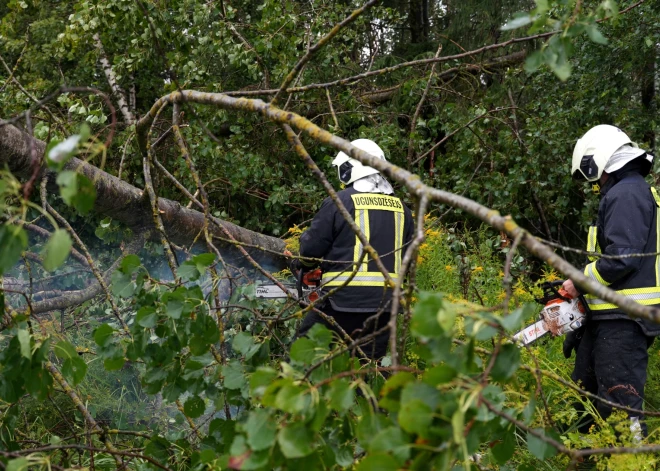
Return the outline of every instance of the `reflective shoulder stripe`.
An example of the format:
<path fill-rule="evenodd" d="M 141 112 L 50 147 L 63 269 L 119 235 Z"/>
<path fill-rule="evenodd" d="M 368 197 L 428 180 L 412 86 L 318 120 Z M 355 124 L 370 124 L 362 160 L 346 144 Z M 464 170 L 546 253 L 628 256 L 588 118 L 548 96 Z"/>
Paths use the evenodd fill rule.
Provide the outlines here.
<path fill-rule="evenodd" d="M 660 207 L 660 195 L 658 195 L 658 193 L 655 187 L 650 187 L 652 194 L 657 206 Z"/>
<path fill-rule="evenodd" d="M 400 199 L 397 197 L 381 194 L 362 193 L 361 193 L 351 195 L 356 212 L 358 210 L 382 210 L 403 213 L 403 205 Z"/>
<path fill-rule="evenodd" d="M 592 262 L 585 267 L 584 271 L 584 275 L 594 280 L 603 285 L 608 286 L 612 284 L 605 281 L 602 277 L 598 271 L 596 267 L 596 262 Z"/>
<path fill-rule="evenodd" d="M 370 239 L 369 222 L 369 217 L 368 210 L 355 210 L 355 220 L 356 224 L 360 230 L 365 236 L 368 241 Z M 356 233 L 355 240 L 353 262 L 357 263 L 362 256 L 362 253 L 364 249 L 361 241 Z M 369 258 L 366 254 L 364 260 L 358 271 L 368 271 L 368 262 Z"/>
<path fill-rule="evenodd" d="M 597 234 L 597 226 L 590 226 L 588 233 L 587 247 L 586 250 L 590 252 L 602 253 L 598 243 Z M 596 261 L 599 257 L 592 256 L 588 256 L 589 261 Z"/>
<path fill-rule="evenodd" d="M 398 274 L 400 270 L 403 253 L 403 247 L 404 219 L 404 214 L 398 212 L 394 214 L 395 225 L 394 264 L 394 273 Z"/>
<path fill-rule="evenodd" d="M 656 255 L 655 266 L 656 281 L 655 284 L 656 286 L 660 286 L 660 219 L 658 212 L 659 212 L 658 208 L 660 208 L 660 197 L 654 187 L 651 187 L 651 191 L 656 204 L 655 218 L 656 220 L 656 251 L 659 255 Z"/>

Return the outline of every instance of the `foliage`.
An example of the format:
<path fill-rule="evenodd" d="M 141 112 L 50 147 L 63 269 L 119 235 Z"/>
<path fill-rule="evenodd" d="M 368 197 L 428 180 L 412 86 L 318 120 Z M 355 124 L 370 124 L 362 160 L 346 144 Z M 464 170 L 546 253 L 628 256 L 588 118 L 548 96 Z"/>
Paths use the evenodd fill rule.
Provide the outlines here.
<path fill-rule="evenodd" d="M 68 467 L 148 469 L 475 469 L 567 469 L 569 457 L 554 445 L 574 450 L 631 444 L 626 418 L 616 413 L 585 438 L 574 430 L 579 414 L 567 405 L 579 401 L 591 413 L 594 407 L 564 381 L 571 374 L 558 340 L 546 340 L 524 350 L 511 342 L 511 336 L 537 314 L 538 283 L 558 276 L 519 252 L 506 261 L 513 242 L 456 210 L 433 206 L 425 218 L 424 236 L 399 326 L 402 364 L 393 365 L 392 356 L 370 364 L 320 325 L 303 338 L 295 337 L 302 312 L 294 301 L 256 299 L 254 282 L 263 273 L 231 252 L 210 247 L 174 247 L 175 270 L 165 261 L 169 244 L 149 243 L 137 254 L 125 252 L 134 235 L 115 220 L 95 215 L 96 181 L 62 166 L 75 156 L 143 189 L 148 187 L 135 125 L 106 105 L 123 95 L 133 116 L 145 116 L 159 97 L 179 89 L 246 94 L 258 92 L 268 97 L 311 46 L 362 2 L 235 1 L 231 2 L 88 0 L 70 2 L 14 0 L 0 4 L 0 42 L 6 69 L 0 69 L 0 110 L 44 142 L 47 167 L 56 174 L 40 194 L 38 178 L 26 185 L 4 170 L 0 174 L 0 313 L 3 317 L 0 360 L 0 461 L 8 469 Z M 277 103 L 344 137 L 376 139 L 391 162 L 415 172 L 422 181 L 512 215 L 535 235 L 578 247 L 598 204 L 566 177 L 572 143 L 585 129 L 603 122 L 617 124 L 648 149 L 656 143 L 658 6 L 650 1 L 620 14 L 631 2 L 561 0 L 468 2 L 380 2 L 343 29 L 304 66 L 291 86 L 304 88 Z M 177 115 L 190 163 L 170 137 L 172 120 L 160 114 L 150 130 L 149 150 L 184 188 L 198 188 L 192 165 L 197 169 L 213 216 L 271 235 L 286 237 L 286 248 L 297 253 L 299 235 L 326 195 L 322 186 L 290 148 L 278 127 L 259 116 L 182 103 Z M 598 469 L 634 470 L 653 466 L 657 458 L 646 455 L 598 456 Z M 435 64 L 402 65 L 404 61 L 430 59 L 436 50 L 447 56 L 521 37 L 523 30 L 534 38 Z M 657 346 L 651 349 L 646 409 L 654 409 L 660 399 Z M 189 204 L 165 175 L 151 170 L 156 195 Z M 336 150 L 305 140 L 312 159 L 327 171 Z M 31 305 L 48 302 L 53 295 L 71 300 L 64 308 L 31 315 Z M 317 85 L 380 69 L 383 73 L 337 85 Z M 78 301 L 100 278 L 110 286 L 91 299 Z M 657 419 L 649 419 L 649 442 L 657 441 Z M 118 85 L 112 88 L 102 60 L 107 60 Z M 274 274 L 277 280 L 288 281 L 285 271 Z"/>

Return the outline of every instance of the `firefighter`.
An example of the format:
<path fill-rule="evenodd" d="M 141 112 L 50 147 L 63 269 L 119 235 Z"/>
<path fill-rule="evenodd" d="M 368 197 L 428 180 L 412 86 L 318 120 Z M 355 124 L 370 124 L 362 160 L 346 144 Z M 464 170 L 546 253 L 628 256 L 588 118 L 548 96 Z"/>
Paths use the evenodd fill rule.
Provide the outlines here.
<path fill-rule="evenodd" d="M 309 229 L 300 237 L 300 256 L 325 260 L 321 265 L 323 273 L 321 283 L 325 292 L 339 288 L 319 309 L 332 318 L 353 340 L 367 336 L 386 327 L 390 317 L 392 290 L 385 287 L 385 278 L 373 260 L 363 253 L 363 246 L 331 198 L 325 198 Z M 339 179 L 345 188 L 337 193 L 338 197 L 377 253 L 392 279 L 396 281 L 401 274 L 400 269 L 405 248 L 413 237 L 413 222 L 410 210 L 394 193 L 392 186 L 376 169 L 362 164 L 341 151 L 331 163 L 337 168 Z M 371 359 L 378 359 L 386 355 L 388 332 L 385 330 L 360 347 Z M 298 335 L 304 335 L 317 322 L 335 330 L 320 314 L 311 310 L 303 320 Z M 366 139 L 359 139 L 352 142 L 354 146 L 386 161 L 383 150 L 373 141 Z M 305 270 L 313 268 L 316 263 L 303 261 L 299 264 Z"/>
<path fill-rule="evenodd" d="M 585 275 L 624 296 L 646 305 L 660 305 L 660 256 L 626 257 L 625 255 L 660 252 L 660 219 L 658 215 L 660 199 L 656 191 L 645 180 L 652 167 L 653 157 L 640 148 L 619 128 L 608 125 L 598 125 L 589 130 L 575 145 L 572 161 L 572 175 L 576 179 L 592 183 L 594 191 L 601 195 L 596 225 L 589 229 L 587 250 L 621 258 L 591 257 L 584 270 Z M 643 408 L 644 388 L 647 376 L 648 349 L 660 331 L 660 325 L 644 320 L 631 318 L 616 306 L 587 294 L 585 298 L 591 313 L 583 330 L 569 334 L 564 343 L 564 354 L 568 359 L 575 348 L 576 358 L 572 379 L 586 390 L 607 400 L 638 410 Z M 647 432 L 640 413 L 629 412 L 630 429 L 635 440 L 640 441 Z M 596 407 L 602 417 L 607 418 L 613 410 L 605 404 L 597 400 Z M 573 281 L 568 280 L 562 285 L 570 295 L 577 296 L 579 292 Z M 587 434 L 592 422 L 588 420 L 583 422 L 578 430 Z"/>

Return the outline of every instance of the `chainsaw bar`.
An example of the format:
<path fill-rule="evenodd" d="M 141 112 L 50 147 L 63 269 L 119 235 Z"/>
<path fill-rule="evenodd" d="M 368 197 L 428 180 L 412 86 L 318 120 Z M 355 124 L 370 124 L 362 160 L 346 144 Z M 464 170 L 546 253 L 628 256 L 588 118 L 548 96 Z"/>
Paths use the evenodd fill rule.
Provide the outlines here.
<path fill-rule="evenodd" d="M 257 298 L 287 298 L 290 294 L 294 299 L 298 299 L 298 295 L 297 290 L 295 286 L 287 285 L 282 285 L 286 288 L 286 292 L 284 291 L 278 286 L 274 284 L 267 284 L 265 285 L 258 285 L 256 288 L 255 294 Z"/>
<path fill-rule="evenodd" d="M 513 336 L 516 341 L 524 345 L 528 345 L 532 343 L 547 334 L 549 331 L 544 320 L 541 320 L 525 328 Z"/>

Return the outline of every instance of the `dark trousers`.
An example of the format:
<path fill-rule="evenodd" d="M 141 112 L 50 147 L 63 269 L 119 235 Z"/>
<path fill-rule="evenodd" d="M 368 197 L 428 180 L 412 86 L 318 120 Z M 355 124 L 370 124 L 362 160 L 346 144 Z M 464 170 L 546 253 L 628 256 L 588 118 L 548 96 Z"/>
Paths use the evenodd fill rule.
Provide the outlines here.
<path fill-rule="evenodd" d="M 655 338 L 646 336 L 637 322 L 632 320 L 615 320 L 591 320 L 587 323 L 584 334 L 577 351 L 575 366 L 572 377 L 583 389 L 611 402 L 639 410 L 643 408 L 644 389 L 647 377 L 648 349 Z M 606 418 L 613 412 L 611 407 L 599 401 L 595 401 L 595 406 L 602 417 Z M 581 433 L 587 433 L 594 420 L 588 419 L 583 421 L 578 428 Z M 628 416 L 642 418 L 641 414 L 628 412 Z M 646 425 L 642 424 L 643 432 L 646 436 Z"/>
<path fill-rule="evenodd" d="M 390 312 L 384 312 L 379 315 L 372 313 L 341 312 L 333 309 L 328 303 L 322 310 L 327 316 L 332 317 L 339 326 L 354 340 L 369 336 L 379 330 L 386 326 L 390 318 Z M 389 330 L 386 330 L 365 343 L 360 345 L 361 350 L 371 359 L 377 360 L 385 356 L 387 350 L 389 335 Z M 303 320 L 298 332 L 298 336 L 304 336 L 311 328 L 314 324 L 318 323 L 322 324 L 332 331 L 336 332 L 340 340 L 344 340 L 344 336 L 318 313 L 310 311 Z"/>

